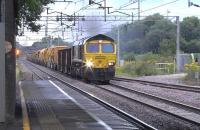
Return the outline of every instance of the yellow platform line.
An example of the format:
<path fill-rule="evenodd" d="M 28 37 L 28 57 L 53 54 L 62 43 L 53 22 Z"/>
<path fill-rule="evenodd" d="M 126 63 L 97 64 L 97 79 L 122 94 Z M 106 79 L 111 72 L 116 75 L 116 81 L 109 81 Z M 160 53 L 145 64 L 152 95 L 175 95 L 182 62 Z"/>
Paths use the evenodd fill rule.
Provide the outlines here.
<path fill-rule="evenodd" d="M 23 130 L 30 130 L 30 124 L 28 114 L 26 105 L 23 91 L 21 85 L 19 85 L 20 90 L 21 102 L 22 109 L 23 123 Z M 19 84 L 21 84 L 20 82 Z"/>

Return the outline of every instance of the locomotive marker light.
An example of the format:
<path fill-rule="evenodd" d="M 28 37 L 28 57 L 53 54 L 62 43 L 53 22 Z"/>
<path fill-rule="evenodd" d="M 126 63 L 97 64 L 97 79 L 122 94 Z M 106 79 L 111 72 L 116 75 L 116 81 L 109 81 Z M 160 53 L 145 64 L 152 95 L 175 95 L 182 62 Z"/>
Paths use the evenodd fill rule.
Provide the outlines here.
<path fill-rule="evenodd" d="M 114 62 L 109 62 L 108 65 L 110 66 L 114 66 Z"/>
<path fill-rule="evenodd" d="M 99 43 L 102 43 L 104 41 L 100 40 L 99 39 Z"/>
<path fill-rule="evenodd" d="M 89 60 L 87 62 L 86 60 L 86 65 L 89 69 L 90 68 L 93 66 L 93 62 Z"/>

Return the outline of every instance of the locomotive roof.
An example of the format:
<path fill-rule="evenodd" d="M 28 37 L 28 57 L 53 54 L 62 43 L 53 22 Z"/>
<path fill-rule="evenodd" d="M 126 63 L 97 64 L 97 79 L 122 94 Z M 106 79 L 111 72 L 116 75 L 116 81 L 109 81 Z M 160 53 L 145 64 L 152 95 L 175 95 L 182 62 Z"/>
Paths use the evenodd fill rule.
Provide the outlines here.
<path fill-rule="evenodd" d="M 65 45 L 61 46 L 52 46 L 49 48 L 59 48 L 70 47 L 68 46 Z"/>
<path fill-rule="evenodd" d="M 98 34 L 98 35 L 88 38 L 86 41 L 99 40 L 108 40 L 113 42 L 115 41 L 111 38 L 107 36 L 102 34 Z"/>

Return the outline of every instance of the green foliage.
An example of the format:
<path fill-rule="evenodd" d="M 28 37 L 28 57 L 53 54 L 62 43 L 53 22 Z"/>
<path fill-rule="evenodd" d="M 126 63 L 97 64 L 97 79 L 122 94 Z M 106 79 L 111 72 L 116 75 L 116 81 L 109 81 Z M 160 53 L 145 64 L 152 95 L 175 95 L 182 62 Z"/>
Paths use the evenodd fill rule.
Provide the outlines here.
<path fill-rule="evenodd" d="M 131 53 L 132 52 L 137 53 L 141 53 L 143 45 L 143 42 L 139 39 L 134 39 L 136 40 L 131 40 L 127 42 L 124 43 L 123 51 L 124 50 L 126 50 L 126 52 L 130 52 Z"/>
<path fill-rule="evenodd" d="M 169 56 L 161 57 L 160 55 L 149 53 L 141 55 L 137 55 L 132 53 L 132 55 L 127 55 L 127 57 L 132 56 L 134 56 L 135 59 L 132 61 L 127 60 L 125 63 L 125 65 L 116 69 L 117 74 L 119 75 L 136 76 L 146 76 L 160 74 L 164 74 L 173 73 L 174 71 L 174 66 L 173 64 L 169 64 L 166 66 L 166 70 L 161 70 L 157 69 L 156 63 L 160 62 L 163 63 L 173 63 L 173 57 Z"/>
<path fill-rule="evenodd" d="M 175 31 L 176 27 L 176 25 L 170 21 L 166 19 L 162 18 L 164 19 L 159 20 L 154 23 L 155 24 L 151 26 L 150 29 L 152 30 L 156 30 L 156 29 L 164 31 L 167 35 L 167 33 L 173 33 L 171 32 Z"/>
<path fill-rule="evenodd" d="M 117 69 L 119 73 L 125 74 L 123 73 L 133 76 L 161 74 L 164 72 L 156 68 L 155 63 L 170 63 L 168 64 L 156 64 L 159 65 L 165 65 L 167 68 L 167 73 L 173 73 L 174 69 L 174 57 L 176 53 L 176 23 L 170 21 L 162 16 L 158 14 L 154 14 L 145 18 L 144 20 L 139 21 L 132 24 L 127 24 L 120 27 L 120 42 L 121 54 L 123 54 L 123 58 L 127 61 L 133 61 L 135 62 L 130 62 L 122 67 Z M 200 53 L 200 19 L 196 17 L 186 17 L 181 22 L 181 32 L 180 43 L 181 51 L 188 53 Z M 194 73 L 200 70 L 200 69 L 193 65 L 188 68 L 187 72 L 190 77 L 194 77 Z M 116 32 L 112 32 L 112 33 L 115 39 L 116 35 L 117 37 Z"/>
<path fill-rule="evenodd" d="M 135 71 L 133 70 L 135 70 L 135 66 L 134 62 L 130 63 L 129 63 L 123 66 L 121 70 L 121 72 L 132 76 L 136 76 L 137 75 Z"/>
<path fill-rule="evenodd" d="M 154 25 L 155 25 L 156 22 L 160 20 L 163 20 L 165 18 L 163 16 L 158 13 L 155 13 L 157 14 L 151 15 L 146 17 L 143 23 L 145 23 L 143 24 L 149 27 L 149 28 Z"/>
<path fill-rule="evenodd" d="M 42 45 L 44 47 L 49 47 L 50 44 L 54 46 L 61 46 L 65 45 L 68 46 L 72 46 L 72 44 L 64 41 L 62 38 L 58 37 L 51 39 L 51 37 L 43 37 L 40 42 L 33 42 L 35 43 L 31 46 L 38 46 Z"/>
<path fill-rule="evenodd" d="M 151 60 L 151 63 L 156 63 L 154 62 L 160 59 L 160 56 L 156 54 L 154 54 L 150 52 L 149 53 L 143 54 L 142 54 L 135 56 L 136 60 L 139 61 L 149 61 L 150 62 Z"/>
<path fill-rule="evenodd" d="M 136 76 L 143 76 L 154 75 L 158 73 L 155 70 L 155 66 L 152 64 L 150 64 L 146 62 L 132 62 L 128 63 L 121 67 L 117 69 L 117 74 L 125 75 Z"/>
<path fill-rule="evenodd" d="M 182 22 L 181 23 L 181 32 L 182 38 L 183 36 L 185 40 L 188 41 L 196 39 L 200 39 L 200 32 L 199 34 L 200 30 L 200 19 L 199 21 L 198 17 L 191 16 L 193 17 L 188 17 L 184 18 Z"/>
<path fill-rule="evenodd" d="M 192 40 L 188 42 L 187 41 L 185 46 L 187 47 L 183 50 L 185 50 L 185 52 L 190 53 L 199 53 L 200 51 L 200 41 L 196 39 L 194 40 Z"/>
<path fill-rule="evenodd" d="M 139 54 L 151 52 L 154 54 L 160 54 L 164 56 L 174 56 L 176 52 L 175 53 L 176 43 L 176 23 L 173 22 L 167 19 L 163 16 L 159 14 L 155 14 L 150 16 L 149 16 L 142 20 L 135 22 L 132 24 L 125 24 L 120 26 L 120 44 L 121 54 L 125 54 L 132 53 Z M 196 17 L 185 17 L 181 23 L 181 32 L 180 43 L 181 51 L 185 52 L 186 53 L 193 53 L 200 52 L 200 20 Z M 113 29 L 110 33 L 110 34 L 115 40 L 117 37 L 117 28 L 113 28 Z"/>
<path fill-rule="evenodd" d="M 134 24 L 129 24 L 121 25 L 120 28 L 120 48 L 122 52 L 127 53 L 131 53 L 140 54 L 144 53 L 151 52 L 155 54 L 160 54 L 160 45 L 165 44 L 164 39 L 168 39 L 170 41 L 175 41 L 176 37 L 176 25 L 172 22 L 167 19 L 165 19 L 162 15 L 158 14 L 155 14 L 147 17 L 143 20 L 132 23 Z M 110 34 L 113 38 L 117 38 L 117 29 L 113 28 Z M 167 42 L 168 46 L 172 48 L 173 48 L 173 46 L 174 42 Z M 175 54 L 170 52 L 169 51 L 170 55 L 171 55 Z"/>
<path fill-rule="evenodd" d="M 185 70 L 187 73 L 186 80 L 196 80 L 196 75 L 200 75 L 200 67 L 198 63 L 194 62 L 190 64 L 186 64 L 185 66 Z"/>
<path fill-rule="evenodd" d="M 137 75 L 142 76 L 148 76 L 157 74 L 157 72 L 155 70 L 155 65 L 151 63 L 146 62 L 142 62 L 137 64 L 136 63 L 136 67 L 135 71 Z"/>
<path fill-rule="evenodd" d="M 44 6 L 45 6 L 50 3 L 52 3 L 55 1 L 53 0 L 19 0 L 17 1 L 16 12 L 16 23 L 19 28 L 24 26 L 31 30 L 32 31 L 38 32 L 40 29 L 41 25 L 37 23 L 35 22 L 40 19 L 40 15 L 43 11 L 44 10 Z"/>
<path fill-rule="evenodd" d="M 182 51 L 184 51 L 186 53 L 199 53 L 200 51 L 200 41 L 199 43 L 200 37 L 200 21 L 198 17 L 197 17 L 191 16 L 193 17 L 188 17 L 184 18 L 182 22 L 181 23 L 181 37 L 182 35 L 181 43 L 181 47 Z"/>
<path fill-rule="evenodd" d="M 166 56 L 175 55 L 176 51 L 176 41 L 169 39 L 163 39 L 160 43 L 160 47 L 159 52 L 161 55 Z"/>
<path fill-rule="evenodd" d="M 133 53 L 128 53 L 128 54 L 124 56 L 124 60 L 127 61 L 135 61 L 135 54 Z"/>
<path fill-rule="evenodd" d="M 157 30 L 153 30 L 148 33 L 145 38 L 145 43 L 148 43 L 143 46 L 146 48 L 144 48 L 146 52 L 149 52 L 158 53 L 159 45 L 159 44 L 163 38 L 164 34 L 163 34 L 162 30 L 161 30 L 155 29 Z"/>

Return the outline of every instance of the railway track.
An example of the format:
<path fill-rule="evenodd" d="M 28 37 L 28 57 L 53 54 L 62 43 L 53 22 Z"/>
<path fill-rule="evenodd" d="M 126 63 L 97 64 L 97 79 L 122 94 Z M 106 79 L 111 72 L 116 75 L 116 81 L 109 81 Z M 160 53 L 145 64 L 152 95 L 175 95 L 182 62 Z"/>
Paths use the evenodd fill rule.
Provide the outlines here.
<path fill-rule="evenodd" d="M 181 103 L 177 102 L 167 99 L 156 96 L 146 93 L 140 91 L 127 88 L 120 85 L 110 83 L 112 84 L 108 85 L 97 85 L 95 86 L 111 93 L 129 100 L 135 102 L 142 104 L 153 109 L 155 109 L 162 112 L 180 119 L 191 123 L 200 126 L 200 109 L 195 107 L 191 106 Z M 138 96 L 142 96 L 145 98 L 138 98 Z M 136 96 L 130 96 L 134 94 L 136 94 Z M 115 89 L 117 88 L 118 90 Z"/>
<path fill-rule="evenodd" d="M 71 88 L 79 92 L 89 98 L 98 103 L 102 105 L 111 111 L 123 118 L 129 122 L 135 125 L 137 125 L 137 127 L 138 127 L 142 130 L 157 130 L 157 129 L 150 125 L 129 114 L 122 110 L 116 107 L 111 104 L 110 104 L 91 94 L 65 81 L 56 76 L 44 71 L 40 68 L 32 63 L 28 62 L 27 62 L 28 64 L 44 73 L 49 76 L 57 80 Z M 42 79 L 44 79 L 41 76 L 39 77 Z"/>
<path fill-rule="evenodd" d="M 112 80 L 118 81 L 129 82 L 135 82 L 146 85 L 150 85 L 154 87 L 164 88 L 173 89 L 184 91 L 199 93 L 200 93 L 200 87 L 196 87 L 184 85 L 175 84 L 165 83 L 156 82 L 143 80 L 136 79 L 122 78 L 116 77 Z"/>
<path fill-rule="evenodd" d="M 32 74 L 32 80 L 34 80 L 34 77 L 35 77 L 35 79 L 42 79 L 42 77 L 35 72 L 31 70 L 32 73 L 34 73 Z M 34 75 L 36 75 L 34 76 Z M 36 76 L 36 77 L 35 76 Z"/>
<path fill-rule="evenodd" d="M 41 80 L 45 79 L 36 72 L 31 69 L 30 68 L 30 72 L 32 73 L 32 79 L 33 81 L 35 77 L 35 79 L 41 79 Z M 27 65 L 29 64 L 25 63 L 23 64 Z"/>

